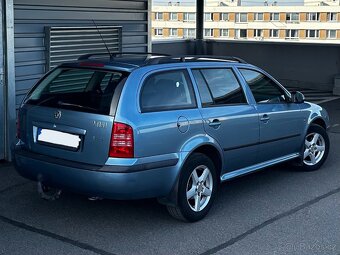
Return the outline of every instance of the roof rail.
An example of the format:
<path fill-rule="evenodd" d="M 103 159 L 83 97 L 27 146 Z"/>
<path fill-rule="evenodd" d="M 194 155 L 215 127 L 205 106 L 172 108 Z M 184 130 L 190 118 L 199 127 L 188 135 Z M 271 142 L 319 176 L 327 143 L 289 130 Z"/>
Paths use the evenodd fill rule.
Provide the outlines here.
<path fill-rule="evenodd" d="M 203 61 L 201 62 L 208 61 L 216 61 L 235 62 L 247 64 L 248 63 L 244 60 L 240 58 L 232 56 L 221 56 L 201 55 L 177 55 L 179 56 L 173 55 L 175 56 L 161 56 L 157 58 L 153 58 L 148 60 L 145 65 L 163 64 L 167 63 L 180 62 L 196 62 Z"/>
<path fill-rule="evenodd" d="M 109 56 L 111 59 L 122 55 L 150 55 L 155 56 L 170 57 L 170 55 L 166 54 L 159 53 L 145 52 L 115 52 L 110 54 L 108 53 L 96 53 L 86 54 L 79 57 L 78 60 L 87 60 L 94 56 Z"/>

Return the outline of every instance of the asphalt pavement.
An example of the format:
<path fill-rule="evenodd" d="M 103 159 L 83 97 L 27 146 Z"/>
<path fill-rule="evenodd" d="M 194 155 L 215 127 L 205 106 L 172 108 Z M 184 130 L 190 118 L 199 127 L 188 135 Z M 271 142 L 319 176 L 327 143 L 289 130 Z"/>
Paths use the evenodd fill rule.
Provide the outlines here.
<path fill-rule="evenodd" d="M 26 180 L 17 175 L 11 164 L 0 164 L 0 254 L 35 254 L 102 254 L 106 255 L 143 254 L 229 254 L 233 255 L 260 254 L 305 254 L 340 255 L 340 124 L 340 100 L 333 100 L 322 105 L 329 111 L 332 121 L 332 127 L 330 131 L 331 149 L 328 159 L 320 171 L 312 172 L 302 172 L 288 164 L 279 165 L 223 184 L 213 207 L 208 216 L 202 221 L 190 224 L 177 221 L 169 216 L 165 208 L 155 200 L 121 201 L 104 200 L 98 201 L 88 201 L 86 197 L 65 192 L 58 201 L 45 201 L 40 199 L 37 194 L 36 184 Z"/>

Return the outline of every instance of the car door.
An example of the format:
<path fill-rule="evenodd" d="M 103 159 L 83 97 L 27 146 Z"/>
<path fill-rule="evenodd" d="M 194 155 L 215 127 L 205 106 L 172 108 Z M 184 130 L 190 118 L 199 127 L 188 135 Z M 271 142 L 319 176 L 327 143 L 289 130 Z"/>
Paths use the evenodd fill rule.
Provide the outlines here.
<path fill-rule="evenodd" d="M 236 170 L 255 164 L 257 161 L 257 145 L 259 141 L 259 128 L 258 115 L 254 106 L 248 104 L 247 99 L 244 93 L 243 89 L 232 68 L 201 68 L 192 70 L 199 91 L 202 107 L 200 108 L 204 122 L 205 132 L 216 140 L 224 151 L 224 168 L 222 174 L 228 172 Z"/>
<path fill-rule="evenodd" d="M 299 153 L 301 149 L 301 138 L 306 121 L 301 112 L 299 105 L 291 102 L 290 101 L 288 92 L 277 82 L 260 70 L 240 68 L 239 69 L 250 89 L 256 102 L 256 108 L 259 114 L 260 126 L 259 160 L 262 162 Z"/>
<path fill-rule="evenodd" d="M 192 83 L 187 69 L 163 69 L 153 71 L 145 76 L 141 83 L 140 96 L 140 116 L 133 121 L 139 135 L 135 137 L 135 152 L 136 157 L 145 157 L 159 155 L 172 154 L 181 151 L 184 142 L 197 135 L 203 132 L 202 118 L 198 108 Z"/>

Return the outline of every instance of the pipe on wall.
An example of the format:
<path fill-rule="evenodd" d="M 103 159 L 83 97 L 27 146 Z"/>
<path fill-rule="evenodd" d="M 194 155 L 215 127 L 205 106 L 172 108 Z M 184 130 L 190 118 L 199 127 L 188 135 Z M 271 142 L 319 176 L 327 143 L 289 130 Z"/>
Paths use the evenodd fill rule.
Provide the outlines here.
<path fill-rule="evenodd" d="M 16 122 L 16 100 L 15 77 L 15 67 L 14 44 L 14 5 L 13 0 L 3 0 L 2 2 L 3 6 L 2 10 L 3 20 L 3 39 L 3 60 L 4 67 L 3 71 L 4 77 L 3 81 L 4 113 L 4 125 L 0 129 L 4 128 L 5 145 L 4 148 L 4 156 L 6 160 L 11 161 L 12 157 L 10 147 L 15 142 Z"/>
<path fill-rule="evenodd" d="M 203 54 L 204 48 L 204 44 L 203 40 L 204 38 L 204 0 L 196 0 L 196 49 L 196 54 L 200 55 Z"/>

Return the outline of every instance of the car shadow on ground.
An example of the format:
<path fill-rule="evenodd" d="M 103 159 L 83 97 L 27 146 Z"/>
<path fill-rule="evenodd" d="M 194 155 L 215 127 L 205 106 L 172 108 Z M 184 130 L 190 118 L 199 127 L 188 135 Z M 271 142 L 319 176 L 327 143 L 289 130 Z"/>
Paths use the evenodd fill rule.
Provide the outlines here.
<path fill-rule="evenodd" d="M 106 199 L 93 201 L 89 201 L 85 196 L 64 191 L 60 199 L 56 201 L 50 201 L 40 200 L 35 189 L 35 183 L 29 183 L 25 190 L 28 191 L 25 196 L 28 200 L 32 200 L 32 206 L 40 206 L 39 215 L 33 214 L 40 218 L 47 214 L 48 215 L 51 207 L 55 213 L 68 214 L 78 218 L 87 218 L 91 215 L 96 215 L 97 220 L 101 214 L 104 217 L 120 218 L 121 223 L 125 221 L 129 224 L 131 219 L 138 220 L 153 220 L 169 222 L 179 222 L 170 217 L 167 212 L 166 207 L 158 203 L 156 199 L 130 200 L 110 200 Z M 234 179 L 221 184 L 219 190 L 219 194 L 212 209 L 211 214 L 209 214 L 209 218 L 217 214 L 224 214 L 225 210 L 225 204 L 234 204 L 236 200 L 242 203 L 242 201 L 252 199 L 259 191 L 261 195 L 264 188 L 273 187 L 280 183 L 285 182 L 285 178 L 290 179 L 294 174 L 301 175 L 301 172 L 295 167 L 288 163 L 284 163 L 277 166 L 268 168 L 264 170 Z M 31 209 L 33 212 L 36 208 Z M 27 210 L 31 208 L 27 207 Z"/>

